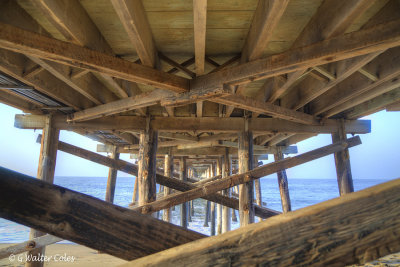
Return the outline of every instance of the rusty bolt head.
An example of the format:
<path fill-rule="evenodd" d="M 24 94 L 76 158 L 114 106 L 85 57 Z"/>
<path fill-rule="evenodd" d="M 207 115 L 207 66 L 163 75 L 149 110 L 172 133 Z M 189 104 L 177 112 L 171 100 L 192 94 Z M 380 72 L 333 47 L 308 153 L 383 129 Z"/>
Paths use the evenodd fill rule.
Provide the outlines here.
<path fill-rule="evenodd" d="M 36 247 L 36 242 L 34 241 L 28 241 L 27 246 L 26 244 L 26 248 L 31 248 L 32 249 Z"/>

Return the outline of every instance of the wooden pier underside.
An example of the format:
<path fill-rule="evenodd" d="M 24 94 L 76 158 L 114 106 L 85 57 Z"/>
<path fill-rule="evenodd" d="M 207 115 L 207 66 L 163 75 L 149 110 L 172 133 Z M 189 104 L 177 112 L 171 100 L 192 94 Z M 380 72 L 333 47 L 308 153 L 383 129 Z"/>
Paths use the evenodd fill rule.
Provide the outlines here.
<path fill-rule="evenodd" d="M 362 262 L 399 249 L 398 195 L 390 194 L 400 187 L 399 180 L 347 196 L 354 191 L 350 165 L 349 148 L 361 143 L 359 136 L 347 139 L 347 135 L 371 133 L 371 122 L 361 118 L 381 110 L 400 111 L 400 0 L 395 0 L 207 0 L 0 0 L 0 101 L 25 112 L 15 117 L 15 127 L 23 129 L 69 130 L 99 142 L 98 151 L 112 153 L 112 158 L 61 142 L 44 134 L 43 145 L 110 167 L 107 200 L 113 202 L 117 169 L 137 177 L 133 197 L 134 210 L 144 213 L 167 212 L 172 206 L 181 204 L 182 228 L 58 187 L 29 179 L 1 168 L 0 189 L 10 198 L 0 194 L 1 216 L 126 259 L 134 259 L 168 249 L 205 236 L 185 229 L 191 214 L 189 201 L 199 197 L 209 201 L 205 212 L 211 219 L 212 234 L 228 230 L 230 221 L 229 208 L 239 210 L 241 229 L 214 238 L 198 241 L 135 261 L 133 265 L 171 265 L 175 262 L 184 265 L 296 265 L 313 264 L 323 266 L 340 262 L 345 263 Z M 335 161 L 341 198 L 292 213 L 285 169 L 335 152 Z M 277 172 L 284 214 L 262 206 L 260 189 L 254 205 L 253 180 Z M 333 144 L 290 158 L 284 155 L 298 153 L 295 144 L 319 134 L 331 134 Z M 43 204 L 26 217 L 24 204 L 36 200 Z M 138 160 L 137 165 L 118 159 L 118 153 L 129 153 Z M 75 200 L 94 212 L 86 216 L 81 209 L 70 209 Z M 259 160 L 265 159 L 273 154 L 277 162 L 257 167 Z M 164 187 L 165 198 L 156 199 L 156 182 Z M 245 226 L 254 221 L 254 215 L 268 220 L 257 225 Z M 51 201 L 63 204 L 66 210 L 52 210 Z M 20 196 L 26 191 L 28 197 L 12 201 L 11 191 Z M 46 217 L 55 215 L 53 223 L 43 224 Z M 47 158 L 54 168 L 56 155 Z M 97 240 L 106 230 L 112 233 Z M 29 193 L 28 187 L 32 187 L 38 195 Z M 54 170 L 47 179 L 52 182 Z M 65 203 L 67 194 L 71 203 Z M 360 224 L 364 219 L 371 223 Z"/>

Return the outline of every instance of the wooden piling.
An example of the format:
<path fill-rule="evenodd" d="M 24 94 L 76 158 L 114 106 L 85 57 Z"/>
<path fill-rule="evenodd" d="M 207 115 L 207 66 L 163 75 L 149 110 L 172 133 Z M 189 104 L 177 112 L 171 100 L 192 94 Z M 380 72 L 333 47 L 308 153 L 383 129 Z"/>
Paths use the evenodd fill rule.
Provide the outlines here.
<path fill-rule="evenodd" d="M 254 182 L 250 181 L 243 184 L 239 185 L 239 209 L 240 227 L 244 226 L 254 222 L 254 204 L 253 202 L 254 198 L 253 194 Z M 251 132 L 246 130 L 239 133 L 238 143 L 239 149 L 238 147 L 239 169 L 239 173 L 243 173 L 248 171 L 253 168 L 253 140 Z M 249 124 L 247 117 L 245 120 L 245 125 Z M 249 129 L 246 126 L 245 129 Z"/>
<path fill-rule="evenodd" d="M 172 177 L 174 165 L 173 164 L 173 157 L 170 151 L 166 156 L 165 154 L 164 171 L 164 176 L 168 177 Z M 163 220 L 167 222 L 171 222 L 172 220 L 171 212 L 171 208 L 168 208 L 163 210 Z M 166 196 L 170 194 L 171 193 L 171 189 L 166 186 L 164 186 L 164 196 Z"/>
<path fill-rule="evenodd" d="M 217 223 L 217 228 L 216 230 L 218 235 L 222 233 L 222 206 L 221 204 L 217 204 L 216 208 L 217 208 L 216 214 L 217 213 L 216 217 Z M 222 158 L 218 156 L 216 166 L 217 175 L 222 175 Z"/>
<path fill-rule="evenodd" d="M 215 235 L 216 225 L 216 208 L 217 204 L 215 202 L 211 202 L 210 211 L 210 235 L 213 236 Z M 216 167 L 216 163 L 213 163 L 212 166 L 212 175 L 213 177 L 217 175 Z"/>
<path fill-rule="evenodd" d="M 56 163 L 57 150 L 59 135 L 59 130 L 54 127 L 53 122 L 53 117 L 50 113 L 46 118 L 42 136 L 41 141 L 41 145 L 38 168 L 37 174 L 37 178 L 44 181 L 50 183 L 54 183 L 54 175 Z M 27 252 L 27 258 L 36 258 L 41 256 L 45 254 L 45 247 L 41 247 Z M 25 265 L 27 267 L 42 267 L 45 263 L 42 261 L 27 261 Z M 43 232 L 31 229 L 30 235 L 30 239 L 32 239 L 45 235 Z"/>
<path fill-rule="evenodd" d="M 277 172 L 278 182 L 281 199 L 281 201 L 283 213 L 287 213 L 287 212 L 291 211 L 291 204 L 289 192 L 288 183 L 286 172 L 286 170 L 281 170 Z M 277 151 L 274 155 L 274 160 L 277 161 L 285 159 L 282 151 L 282 148 L 278 146 Z"/>
<path fill-rule="evenodd" d="M 188 219 L 188 215 L 187 202 L 185 202 L 181 204 L 180 217 L 181 226 L 185 228 L 187 228 Z M 187 180 L 187 170 L 186 159 L 185 157 L 181 157 L 180 160 L 180 180 L 185 181 Z"/>
<path fill-rule="evenodd" d="M 150 126 L 150 119 L 148 116 L 147 121 L 146 129 L 140 133 L 139 148 L 139 154 L 138 158 L 139 162 L 138 177 L 139 199 L 139 205 L 143 205 L 147 203 L 152 202 L 156 200 L 156 156 L 157 148 L 158 132 L 153 130 Z"/>
<path fill-rule="evenodd" d="M 354 188 L 353 183 L 351 169 L 349 152 L 348 148 L 345 149 L 334 154 L 335 162 L 339 192 L 341 196 L 348 193 L 354 192 Z M 332 142 L 334 143 L 340 141 L 346 140 L 345 123 L 343 119 L 338 121 L 338 132 L 332 134 Z"/>
<path fill-rule="evenodd" d="M 114 202 L 115 188 L 116 184 L 117 174 L 118 170 L 115 168 L 109 168 L 109 170 L 107 184 L 105 199 L 105 201 L 112 203 Z M 120 155 L 117 151 L 117 147 L 115 145 L 111 154 L 109 157 L 115 160 L 118 160 Z"/>
<path fill-rule="evenodd" d="M 260 180 L 262 179 L 257 179 L 254 181 L 256 200 L 256 204 L 260 206 L 262 206 L 262 196 Z M 256 156 L 254 156 L 254 162 L 256 167 L 258 167 L 258 157 Z M 262 218 L 258 217 L 258 221 L 262 221 Z"/>
<path fill-rule="evenodd" d="M 222 233 L 224 233 L 231 230 L 231 215 L 230 208 L 226 206 L 222 206 L 222 230 L 221 228 Z M 223 178 L 227 177 L 231 175 L 231 159 L 230 157 L 228 148 L 226 148 L 225 151 L 223 158 L 223 165 L 222 163 L 223 169 L 222 176 Z M 230 191 L 231 193 L 231 188 L 229 188 L 222 191 L 222 194 L 229 197 L 231 196 Z"/>

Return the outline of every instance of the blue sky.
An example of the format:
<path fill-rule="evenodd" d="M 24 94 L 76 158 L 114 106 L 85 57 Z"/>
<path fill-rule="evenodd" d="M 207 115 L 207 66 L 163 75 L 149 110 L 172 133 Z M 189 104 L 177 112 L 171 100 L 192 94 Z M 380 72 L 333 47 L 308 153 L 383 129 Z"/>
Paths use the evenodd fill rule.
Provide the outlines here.
<path fill-rule="evenodd" d="M 364 118 L 372 120 L 372 133 L 361 135 L 362 144 L 350 149 L 350 155 L 353 179 L 392 179 L 400 177 L 399 155 L 400 139 L 397 133 L 400 132 L 400 112 L 387 112 L 383 111 Z M 35 142 L 37 136 L 41 131 L 17 129 L 13 127 L 15 114 L 21 114 L 23 112 L 0 103 L 0 120 L 3 126 L 0 132 L 0 166 L 15 170 L 32 176 L 36 176 L 40 145 Z M 104 166 L 58 151 L 55 176 L 90 176 L 103 177 L 107 176 L 108 168 Z M 335 179 L 336 175 L 333 155 L 328 156 L 287 170 L 288 178 L 320 178 Z M 61 131 L 60 140 L 67 142 L 92 151 L 96 150 L 97 142 L 77 134 L 66 131 Z M 297 144 L 300 154 L 308 151 L 331 143 L 331 136 L 324 134 L 304 141 Z M 134 161 L 126 154 L 120 157 L 128 161 Z M 129 176 L 124 173 L 119 173 L 119 176 Z M 271 156 L 267 162 L 273 161 Z"/>

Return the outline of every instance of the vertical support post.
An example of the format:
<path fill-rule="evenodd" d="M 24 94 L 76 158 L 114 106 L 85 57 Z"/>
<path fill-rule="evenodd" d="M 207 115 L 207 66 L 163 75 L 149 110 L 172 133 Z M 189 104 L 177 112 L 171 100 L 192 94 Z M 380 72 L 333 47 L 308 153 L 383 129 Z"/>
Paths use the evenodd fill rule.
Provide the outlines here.
<path fill-rule="evenodd" d="M 187 202 L 181 204 L 181 212 L 180 210 L 181 216 L 181 226 L 185 228 L 187 228 L 188 219 L 188 215 Z M 186 159 L 185 157 L 181 157 L 180 160 L 180 180 L 185 181 L 187 180 L 187 172 Z"/>
<path fill-rule="evenodd" d="M 114 168 L 109 168 L 109 170 L 107 184 L 105 199 L 105 201 L 112 203 L 114 202 L 115 188 L 116 184 L 117 174 L 118 170 Z M 113 146 L 113 150 L 109 157 L 115 160 L 118 160 L 120 155 L 117 151 L 117 146 Z"/>
<path fill-rule="evenodd" d="M 208 227 L 209 225 L 208 223 L 210 219 L 210 201 L 207 200 L 206 202 L 205 209 L 204 223 L 203 225 L 204 227 Z M 210 178 L 210 173 L 208 169 L 206 172 L 206 175 L 205 179 Z"/>
<path fill-rule="evenodd" d="M 254 202 L 253 204 L 254 196 L 254 181 L 250 181 L 243 184 L 239 185 L 239 209 L 240 227 L 245 226 L 249 224 L 254 223 Z M 238 150 L 239 166 L 239 173 L 243 173 L 248 171 L 253 168 L 253 142 L 252 133 L 248 129 L 248 119 L 247 116 L 244 120 L 245 124 L 245 130 L 239 133 L 238 140 L 239 146 Z"/>
<path fill-rule="evenodd" d="M 53 123 L 53 117 L 51 114 L 46 117 L 45 126 L 43 130 L 38 168 L 37 174 L 37 178 L 50 183 L 54 183 L 54 176 L 56 164 L 57 149 L 58 145 L 59 135 L 59 129 L 54 128 Z M 40 256 L 45 254 L 45 247 L 40 248 L 36 249 L 27 252 L 27 258 L 40 258 Z M 27 261 L 25 265 L 27 267 L 40 267 L 44 265 L 44 261 Z M 38 231 L 32 228 L 30 234 L 30 239 L 36 238 L 44 235 L 45 233 Z"/>
<path fill-rule="evenodd" d="M 260 181 L 262 179 L 256 179 L 254 182 L 255 188 L 256 200 L 256 204 L 260 206 L 262 206 L 262 197 Z M 254 161 L 255 167 L 258 167 L 258 156 L 254 156 Z M 262 220 L 262 218 L 258 217 L 258 221 L 261 222 Z"/>
<path fill-rule="evenodd" d="M 173 167 L 174 169 L 173 161 L 173 157 L 170 149 L 168 153 L 168 154 L 165 155 L 164 170 L 164 176 L 169 177 L 173 177 Z M 163 210 L 163 220 L 167 222 L 171 223 L 172 219 L 171 212 L 171 208 L 169 208 Z M 171 193 L 171 189 L 165 186 L 164 187 L 164 196 L 166 196 L 170 194 Z"/>
<path fill-rule="evenodd" d="M 221 234 L 222 232 L 222 206 L 221 204 L 217 204 L 217 234 Z M 217 175 L 222 175 L 222 161 L 221 157 L 218 157 L 217 160 L 216 168 L 217 172 Z"/>
<path fill-rule="evenodd" d="M 229 207 L 223 205 L 222 210 L 222 233 L 224 233 L 231 230 L 231 211 Z M 225 152 L 223 158 L 223 165 L 222 163 L 223 169 L 222 176 L 223 178 L 227 177 L 231 175 L 231 166 L 232 168 L 231 162 L 232 164 L 231 159 L 229 153 L 229 149 L 225 147 Z M 222 194 L 229 197 L 231 196 L 231 189 L 229 188 L 224 190 L 223 190 Z"/>
<path fill-rule="evenodd" d="M 139 205 L 143 205 L 147 203 L 152 202 L 156 200 L 156 157 L 158 136 L 158 132 L 151 129 L 150 124 L 150 117 L 147 117 L 146 124 L 146 129 L 140 133 L 139 148 L 139 155 L 138 159 L 139 161 L 138 176 L 139 196 Z M 155 212 L 152 216 L 156 216 Z"/>
<path fill-rule="evenodd" d="M 138 176 L 136 176 L 135 179 L 134 188 L 133 192 L 132 201 L 133 205 L 136 205 L 138 200 Z"/>
<path fill-rule="evenodd" d="M 354 189 L 352 176 L 351 169 L 349 152 L 348 148 L 334 154 L 335 162 L 339 192 L 341 196 L 348 193 L 354 192 Z M 336 142 L 341 141 L 346 139 L 345 124 L 344 120 L 342 119 L 338 121 L 338 131 L 332 134 L 332 143 Z"/>
<path fill-rule="evenodd" d="M 287 213 L 287 212 L 291 211 L 291 204 L 289 192 L 288 183 L 286 172 L 285 170 L 282 170 L 277 172 L 278 182 L 280 193 L 283 213 Z M 282 147 L 278 146 L 277 147 L 277 151 L 274 155 L 274 160 L 276 161 L 283 160 L 284 156 L 282 151 Z"/>
<path fill-rule="evenodd" d="M 210 234 L 212 236 L 216 235 L 215 234 L 215 229 L 216 211 L 216 204 L 215 202 L 211 202 L 210 212 L 211 216 L 210 215 L 211 219 Z M 216 176 L 216 164 L 213 163 L 212 166 L 212 176 Z"/>

